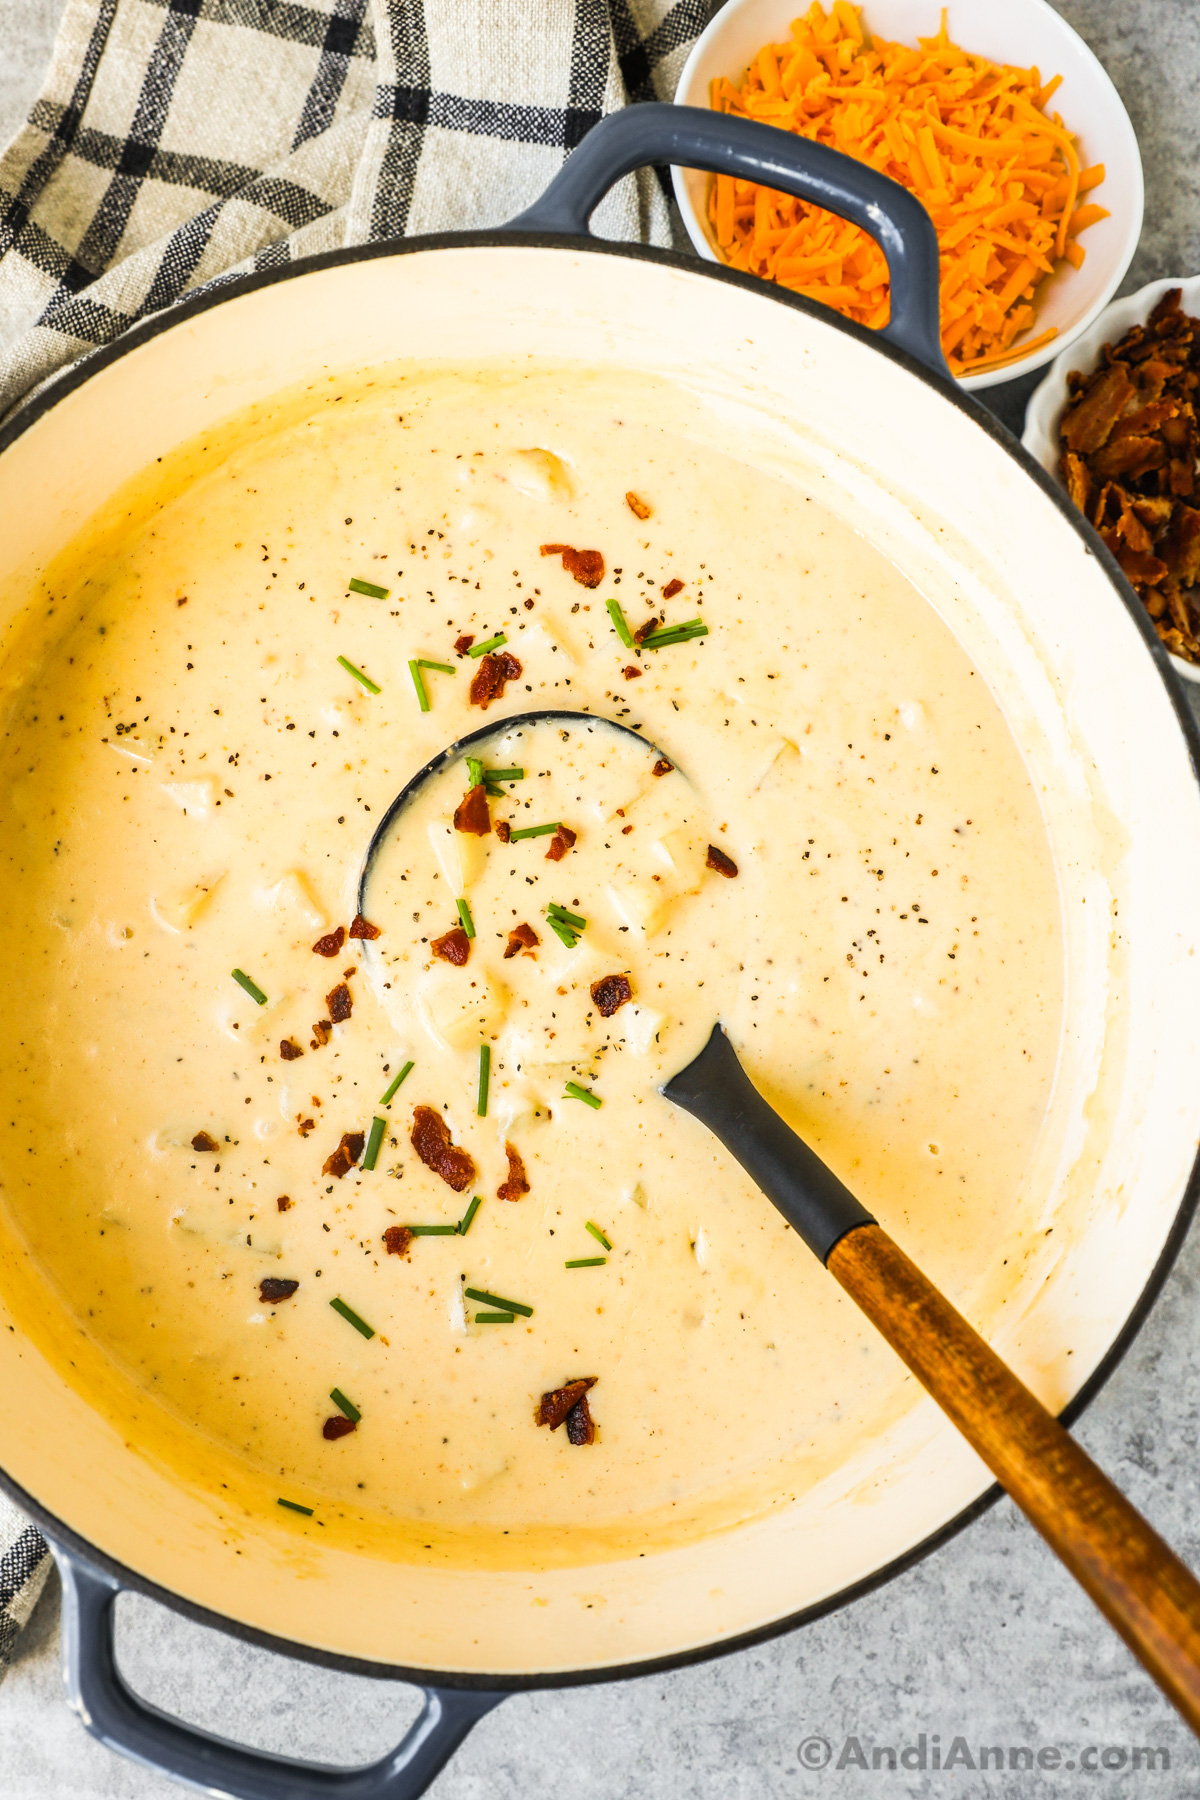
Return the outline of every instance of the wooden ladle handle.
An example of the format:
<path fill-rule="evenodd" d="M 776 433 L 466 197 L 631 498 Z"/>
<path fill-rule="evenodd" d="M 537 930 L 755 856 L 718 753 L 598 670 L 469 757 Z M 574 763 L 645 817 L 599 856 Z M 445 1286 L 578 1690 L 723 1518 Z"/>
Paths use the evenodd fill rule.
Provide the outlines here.
<path fill-rule="evenodd" d="M 1200 1733 L 1200 1583 L 1086 1453 L 877 1223 L 849 1230 L 828 1254 L 828 1269 L 939 1404 L 1130 1647 L 1195 1732 Z"/>
<path fill-rule="evenodd" d="M 711 1129 L 869 1318 L 964 1435 L 1173 1702 L 1195 1733 L 1200 1736 L 1200 1583 L 1053 1417 L 883 1230 L 849 1190 L 754 1088 L 719 1023 L 701 1052 L 660 1091 Z"/>

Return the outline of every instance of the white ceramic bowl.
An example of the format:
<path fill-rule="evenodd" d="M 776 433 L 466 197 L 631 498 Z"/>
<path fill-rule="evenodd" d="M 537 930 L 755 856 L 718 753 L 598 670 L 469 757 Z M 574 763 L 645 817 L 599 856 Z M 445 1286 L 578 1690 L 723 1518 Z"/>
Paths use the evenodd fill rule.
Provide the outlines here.
<path fill-rule="evenodd" d="M 1107 208 L 1111 216 L 1088 228 L 1081 241 L 1087 253 L 1081 270 L 1062 266 L 1048 286 L 1029 336 L 1035 337 L 1054 325 L 1058 337 L 1026 357 L 993 371 L 965 377 L 960 384 L 969 391 L 985 388 L 1040 368 L 1087 330 L 1114 294 L 1135 254 L 1145 205 L 1142 166 L 1135 133 L 1115 87 L 1095 55 L 1046 0 L 946 0 L 947 24 L 951 39 L 965 49 L 1003 63 L 1038 67 L 1045 81 L 1057 73 L 1064 78 L 1051 104 L 1078 139 L 1083 166 L 1105 162 L 1106 181 L 1090 197 Z M 797 0 L 728 0 L 698 39 L 684 67 L 675 98 L 678 103 L 708 108 L 711 79 L 723 76 L 738 82 L 763 43 L 787 41 L 792 18 L 802 9 Z M 886 39 L 914 44 L 918 36 L 936 35 L 940 16 L 939 0 L 866 0 L 863 16 L 867 29 Z M 706 216 L 707 174 L 675 167 L 672 172 L 676 198 L 693 246 L 707 260 L 721 261 Z"/>
<path fill-rule="evenodd" d="M 1065 350 L 1061 350 L 1029 400 L 1022 440 L 1024 446 L 1060 484 L 1058 428 L 1067 399 L 1067 376 L 1076 369 L 1088 372 L 1096 366 L 1105 344 L 1117 342 L 1133 325 L 1145 322 L 1161 296 L 1173 288 L 1180 288 L 1182 310 L 1194 316 L 1200 315 L 1200 276 L 1188 278 L 1164 278 L 1148 284 L 1135 293 L 1110 303 Z M 1173 655 L 1170 659 L 1177 673 L 1187 681 L 1200 686 L 1200 667 Z"/>

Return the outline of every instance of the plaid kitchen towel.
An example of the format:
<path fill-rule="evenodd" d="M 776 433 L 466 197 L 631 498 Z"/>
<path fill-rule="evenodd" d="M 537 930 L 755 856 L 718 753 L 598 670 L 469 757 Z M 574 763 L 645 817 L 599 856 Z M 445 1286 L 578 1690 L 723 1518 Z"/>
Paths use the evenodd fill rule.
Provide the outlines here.
<path fill-rule="evenodd" d="M 0 417 L 48 375 L 206 282 L 350 243 L 432 231 L 497 225 L 532 203 L 572 148 L 601 116 L 633 100 L 671 97 L 683 59 L 712 7 L 710 0 L 69 0 L 48 78 L 24 128 L 0 158 Z M 669 242 L 667 205 L 652 175 L 645 171 L 624 181 L 596 214 L 596 231 L 612 237 Z"/>
<path fill-rule="evenodd" d="M 52 373 L 203 284 L 350 243 L 439 230 L 496 226 L 528 206 L 593 124 L 628 101 L 671 98 L 684 57 L 712 9 L 712 0 L 68 0 L 46 84 L 25 126 L 0 157 L 0 417 Z M 39 1533 L 0 1496 L 0 1673 L 42 1587 L 50 1559 Z M 623 182 L 596 213 L 595 230 L 611 237 L 669 242 L 668 208 L 652 175 L 645 171 Z"/>
<path fill-rule="evenodd" d="M 46 1542 L 39 1532 L 4 1496 L 0 1494 L 0 1679 L 10 1659 L 18 1634 L 28 1619 L 40 1595 L 50 1568 L 51 1558 Z"/>

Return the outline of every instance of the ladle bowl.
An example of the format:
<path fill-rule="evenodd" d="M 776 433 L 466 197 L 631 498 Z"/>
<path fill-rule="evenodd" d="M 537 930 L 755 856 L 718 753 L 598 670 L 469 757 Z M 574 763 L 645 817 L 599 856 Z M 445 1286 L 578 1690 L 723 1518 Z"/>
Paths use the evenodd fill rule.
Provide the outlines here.
<path fill-rule="evenodd" d="M 433 756 L 412 776 L 387 807 L 369 843 L 362 862 L 357 889 L 358 911 L 365 916 L 368 910 L 367 890 L 371 875 L 383 846 L 391 838 L 399 816 L 430 780 L 490 741 L 507 736 L 523 728 L 543 724 L 600 726 L 625 735 L 643 746 L 657 758 L 667 754 L 635 728 L 597 714 L 571 709 L 531 710 L 497 719 L 464 736 Z M 667 757 L 673 768 L 677 767 L 673 758 Z"/>

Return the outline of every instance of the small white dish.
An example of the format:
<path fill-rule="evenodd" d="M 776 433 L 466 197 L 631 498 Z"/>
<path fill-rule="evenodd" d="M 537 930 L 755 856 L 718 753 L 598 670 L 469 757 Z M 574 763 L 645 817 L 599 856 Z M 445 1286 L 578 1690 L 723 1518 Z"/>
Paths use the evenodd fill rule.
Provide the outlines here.
<path fill-rule="evenodd" d="M 1044 81 L 1059 73 L 1064 78 L 1051 103 L 1078 140 L 1083 166 L 1104 162 L 1107 178 L 1089 197 L 1107 208 L 1111 216 L 1088 228 L 1080 240 L 1087 254 L 1080 270 L 1064 265 L 1048 284 L 1029 337 L 1056 326 L 1058 337 L 1034 352 L 999 369 L 962 378 L 960 385 L 969 392 L 1005 382 L 1043 366 L 1084 333 L 1113 296 L 1130 264 L 1140 236 L 1144 205 L 1143 173 L 1136 135 L 1117 91 L 1096 56 L 1046 0 L 946 0 L 949 37 L 965 49 L 1000 63 L 1039 67 Z M 788 40 L 797 0 L 728 0 L 698 39 L 682 70 L 675 102 L 708 109 L 711 80 L 722 76 L 737 83 L 763 44 Z M 942 10 L 938 0 L 866 0 L 862 16 L 867 29 L 885 39 L 915 45 L 918 36 L 936 36 Z M 686 229 L 697 252 L 709 261 L 721 262 L 705 213 L 709 176 L 700 171 L 672 168 L 674 191 Z"/>
<path fill-rule="evenodd" d="M 1061 486 L 1058 428 L 1067 402 L 1067 377 L 1074 369 L 1089 373 L 1096 367 L 1105 344 L 1118 342 L 1133 325 L 1146 322 L 1161 296 L 1175 287 L 1181 289 L 1181 310 L 1193 316 L 1200 316 L 1200 276 L 1185 278 L 1164 278 L 1148 284 L 1136 292 L 1112 302 L 1066 350 L 1060 351 L 1028 402 L 1022 445 Z M 1172 665 L 1183 680 L 1200 686 L 1200 667 L 1171 654 Z"/>

